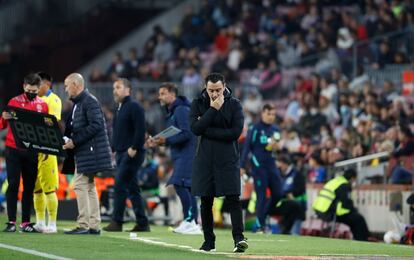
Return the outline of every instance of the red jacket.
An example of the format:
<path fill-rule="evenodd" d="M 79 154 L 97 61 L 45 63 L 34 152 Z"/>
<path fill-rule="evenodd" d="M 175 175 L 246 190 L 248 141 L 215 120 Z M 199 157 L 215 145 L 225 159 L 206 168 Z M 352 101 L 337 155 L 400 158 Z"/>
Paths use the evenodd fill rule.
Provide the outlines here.
<path fill-rule="evenodd" d="M 43 113 L 48 113 L 48 107 L 46 103 L 41 99 L 37 97 L 32 101 L 31 101 L 27 98 L 25 94 L 20 95 L 13 98 L 9 101 L 8 106 L 20 108 L 28 110 L 35 111 Z M 6 137 L 6 146 L 9 147 L 13 148 L 17 148 L 12 132 L 8 123 L 7 120 L 3 119 L 1 115 L 0 116 L 0 129 L 8 128 L 8 131 Z"/>

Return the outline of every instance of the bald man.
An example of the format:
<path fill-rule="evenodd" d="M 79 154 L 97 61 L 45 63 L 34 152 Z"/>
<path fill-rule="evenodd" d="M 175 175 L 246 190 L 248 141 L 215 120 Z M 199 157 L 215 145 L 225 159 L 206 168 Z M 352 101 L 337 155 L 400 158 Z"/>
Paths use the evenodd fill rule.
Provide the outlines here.
<path fill-rule="evenodd" d="M 72 159 L 74 163 L 71 173 L 66 166 L 64 173 L 70 173 L 74 174 L 74 188 L 76 195 L 78 210 L 78 227 L 72 230 L 65 232 L 65 234 L 91 234 L 100 235 L 100 220 L 99 202 L 94 180 L 96 173 L 112 169 L 110 146 L 104 116 L 99 101 L 85 89 L 84 79 L 81 74 L 76 73 L 68 75 L 64 82 L 65 86 L 65 90 L 74 104 L 71 115 L 66 124 L 65 136 L 68 137 L 63 148 L 73 155 Z M 70 155 L 66 160 L 71 161 Z"/>

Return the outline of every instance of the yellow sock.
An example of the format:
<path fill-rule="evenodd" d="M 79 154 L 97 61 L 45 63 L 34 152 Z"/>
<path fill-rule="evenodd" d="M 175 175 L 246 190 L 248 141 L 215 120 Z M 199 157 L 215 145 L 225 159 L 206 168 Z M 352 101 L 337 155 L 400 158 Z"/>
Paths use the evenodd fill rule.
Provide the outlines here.
<path fill-rule="evenodd" d="M 45 202 L 46 198 L 44 193 L 42 192 L 38 193 L 34 193 L 34 207 L 36 215 L 36 219 L 37 223 L 45 223 L 45 216 L 46 206 Z"/>
<path fill-rule="evenodd" d="M 48 213 L 48 222 L 51 223 L 51 222 L 56 223 L 57 215 L 58 204 L 58 200 L 56 192 L 52 192 L 48 194 L 46 194 L 46 201 Z"/>

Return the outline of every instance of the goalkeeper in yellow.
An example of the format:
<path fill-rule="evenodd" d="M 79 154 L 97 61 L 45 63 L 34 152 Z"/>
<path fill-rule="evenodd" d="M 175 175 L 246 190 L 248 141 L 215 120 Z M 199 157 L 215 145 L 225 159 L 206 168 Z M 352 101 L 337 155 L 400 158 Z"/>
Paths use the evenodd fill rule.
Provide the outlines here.
<path fill-rule="evenodd" d="M 57 233 L 56 221 L 57 217 L 58 201 L 56 191 L 59 185 L 59 177 L 57 157 L 58 156 L 39 153 L 38 166 L 38 175 L 35 186 L 34 193 L 34 207 L 36 214 L 36 223 L 35 228 L 38 232 L 47 233 Z M 37 74 L 41 77 L 41 82 L 38 95 L 41 98 L 47 103 L 49 110 L 49 114 L 55 116 L 58 121 L 61 119 L 61 114 L 62 106 L 61 99 L 51 91 L 52 80 L 51 76 L 44 72 L 40 72 Z M 46 208 L 48 213 L 48 225 L 46 225 Z"/>

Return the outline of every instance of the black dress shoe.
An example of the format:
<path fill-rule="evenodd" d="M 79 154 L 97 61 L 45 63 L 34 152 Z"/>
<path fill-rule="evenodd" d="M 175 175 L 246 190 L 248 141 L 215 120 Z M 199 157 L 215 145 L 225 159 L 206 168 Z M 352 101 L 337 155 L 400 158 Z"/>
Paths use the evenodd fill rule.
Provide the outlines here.
<path fill-rule="evenodd" d="M 150 232 L 150 226 L 148 225 L 142 226 L 138 224 L 137 224 L 133 227 L 134 228 L 128 231 L 129 232 Z"/>
<path fill-rule="evenodd" d="M 89 229 L 89 234 L 96 235 L 100 235 L 101 234 L 101 230 L 97 229 L 99 230 L 95 229 Z"/>
<path fill-rule="evenodd" d="M 212 252 L 216 251 L 215 247 L 215 243 L 213 242 L 207 242 L 205 241 L 199 249 L 199 250 L 207 252 Z"/>
<path fill-rule="evenodd" d="M 103 228 L 104 231 L 113 232 L 122 232 L 122 227 L 123 225 L 117 222 L 113 221 L 111 221 L 109 225 Z"/>
<path fill-rule="evenodd" d="M 66 234 L 75 234 L 73 235 L 82 234 L 89 234 L 89 229 L 86 229 L 78 227 L 74 229 L 69 231 L 63 232 Z"/>

